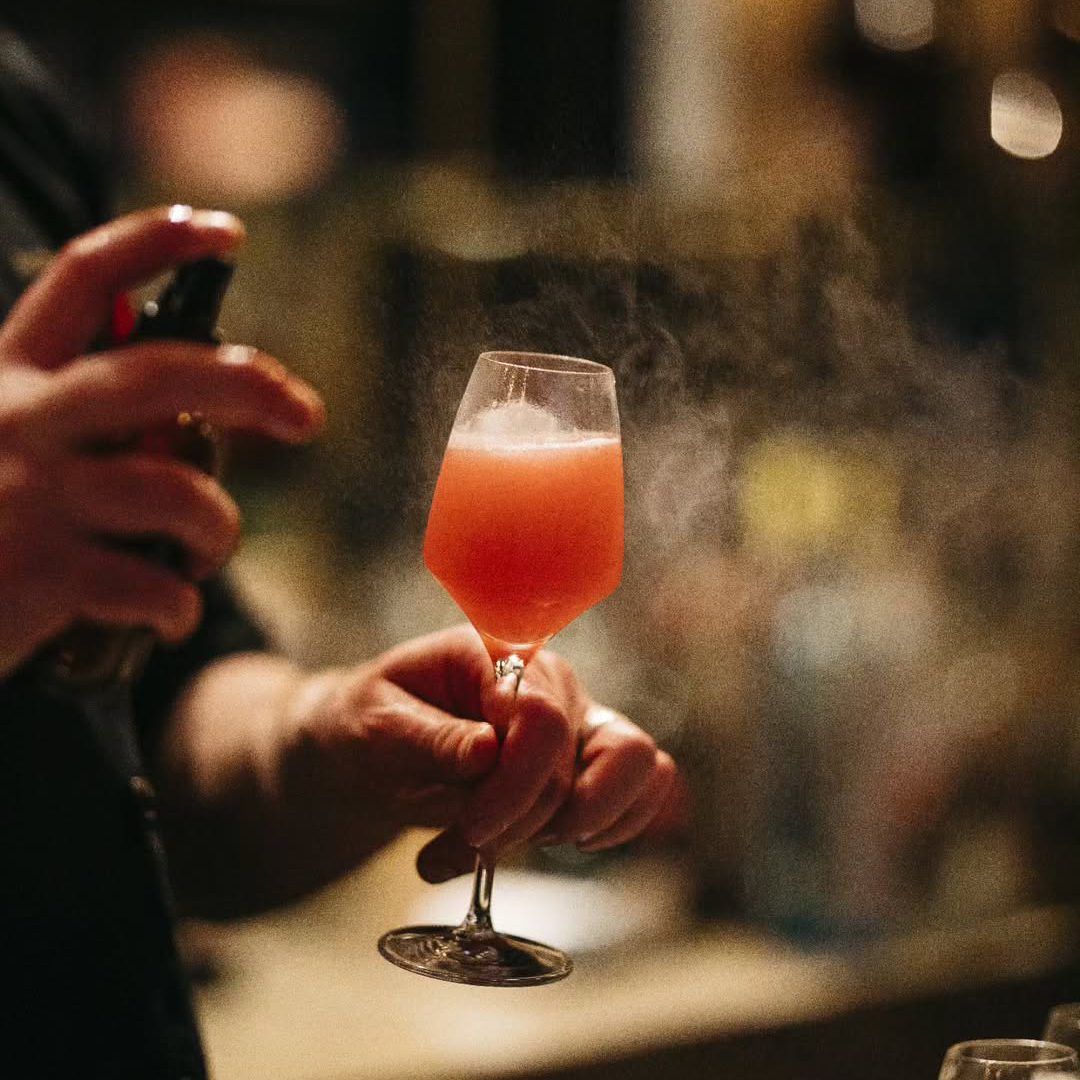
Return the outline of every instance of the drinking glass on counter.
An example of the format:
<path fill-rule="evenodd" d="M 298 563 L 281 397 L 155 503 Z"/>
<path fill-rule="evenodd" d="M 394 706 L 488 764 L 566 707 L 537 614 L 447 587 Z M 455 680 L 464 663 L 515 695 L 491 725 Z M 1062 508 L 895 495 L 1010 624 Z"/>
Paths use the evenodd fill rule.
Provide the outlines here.
<path fill-rule="evenodd" d="M 1076 1051 L 1069 1047 L 1055 1042 L 1027 1039 L 978 1039 L 954 1044 L 945 1054 L 938 1080 L 1053 1080 L 1059 1078 L 1080 1077 L 1080 1065 Z"/>

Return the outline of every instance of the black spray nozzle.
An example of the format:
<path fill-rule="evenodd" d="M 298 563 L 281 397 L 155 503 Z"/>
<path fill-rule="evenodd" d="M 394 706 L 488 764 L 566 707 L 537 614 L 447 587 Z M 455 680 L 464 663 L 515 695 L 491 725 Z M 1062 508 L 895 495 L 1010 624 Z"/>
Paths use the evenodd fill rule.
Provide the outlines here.
<path fill-rule="evenodd" d="M 159 297 L 145 306 L 135 330 L 136 337 L 171 338 L 196 341 L 215 341 L 218 320 L 223 300 L 234 270 L 233 263 L 218 258 L 208 257 L 181 266 Z"/>

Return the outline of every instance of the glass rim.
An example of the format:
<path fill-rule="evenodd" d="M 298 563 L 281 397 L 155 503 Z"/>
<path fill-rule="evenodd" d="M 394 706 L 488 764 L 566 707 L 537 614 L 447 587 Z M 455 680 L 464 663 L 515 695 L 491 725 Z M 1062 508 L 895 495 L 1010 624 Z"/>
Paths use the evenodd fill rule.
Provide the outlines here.
<path fill-rule="evenodd" d="M 947 1052 L 947 1058 L 998 1064 L 1015 1064 L 1032 1063 L 1052 1065 L 1075 1062 L 1078 1058 L 1077 1052 L 1067 1045 L 1047 1040 L 1029 1039 L 990 1038 L 969 1040 L 953 1045 Z M 1030 1050 L 1045 1050 L 1047 1054 L 1022 1058 L 1002 1056 L 1000 1051 L 1007 1047 Z"/>
<path fill-rule="evenodd" d="M 612 367 L 595 361 L 563 354 L 544 353 L 532 351 L 498 350 L 487 350 L 480 354 L 479 359 L 509 367 L 553 373 L 571 374 L 584 376 L 613 375 Z"/>

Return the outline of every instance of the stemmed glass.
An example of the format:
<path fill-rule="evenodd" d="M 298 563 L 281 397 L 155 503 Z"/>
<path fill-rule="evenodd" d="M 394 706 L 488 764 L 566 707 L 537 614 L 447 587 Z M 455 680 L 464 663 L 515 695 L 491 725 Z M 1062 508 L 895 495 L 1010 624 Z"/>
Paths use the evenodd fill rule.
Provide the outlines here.
<path fill-rule="evenodd" d="M 1052 1080 L 1057 1077 L 1066 1078 L 1080 1077 L 1080 1065 L 1075 1051 L 1069 1047 L 1052 1042 L 1026 1039 L 981 1039 L 956 1044 L 947 1050 L 939 1075 L 939 1080 Z"/>
<path fill-rule="evenodd" d="M 614 590 L 621 576 L 623 552 L 623 477 L 620 432 L 613 372 L 589 360 L 535 353 L 487 352 L 479 357 L 462 398 L 446 448 L 429 515 L 424 550 L 425 564 L 475 626 L 500 678 L 511 677 L 515 694 L 526 663 L 553 635 Z M 570 973 L 572 960 L 553 947 L 493 930 L 490 909 L 494 862 L 490 852 L 478 851 L 470 908 L 460 926 L 414 926 L 388 932 L 379 941 L 381 955 L 403 968 L 438 979 L 483 986 L 524 986 L 556 981 Z"/>

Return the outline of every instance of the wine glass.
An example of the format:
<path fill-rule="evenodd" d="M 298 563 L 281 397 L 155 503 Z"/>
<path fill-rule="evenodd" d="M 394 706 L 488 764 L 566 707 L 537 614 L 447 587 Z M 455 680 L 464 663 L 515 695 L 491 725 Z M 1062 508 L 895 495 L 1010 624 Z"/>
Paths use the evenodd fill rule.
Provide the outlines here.
<path fill-rule="evenodd" d="M 1052 1080 L 1056 1078 L 1080 1077 L 1080 1068 L 1076 1051 L 1067 1046 L 1047 1041 L 1024 1039 L 981 1039 L 955 1044 L 946 1052 L 939 1075 L 939 1080 Z"/>
<path fill-rule="evenodd" d="M 1043 1039 L 1068 1046 L 1080 1052 L 1080 1003 L 1064 1003 L 1056 1006 L 1051 1009 L 1048 1015 L 1043 1035 Z"/>
<path fill-rule="evenodd" d="M 616 589 L 621 575 L 623 552 L 623 477 L 620 432 L 613 372 L 601 364 L 577 358 L 522 352 L 486 352 L 478 358 L 457 412 L 433 495 L 424 547 L 425 563 L 477 630 L 500 678 L 511 677 L 515 694 L 527 661 L 557 632 Z M 469 912 L 459 926 L 414 926 L 388 932 L 379 941 L 381 955 L 403 968 L 438 979 L 484 986 L 536 985 L 566 977 L 573 962 L 556 948 L 493 930 L 490 908 L 494 863 L 489 852 L 478 851 Z"/>

